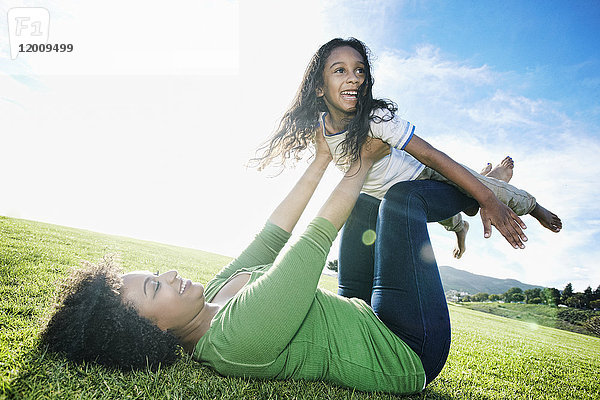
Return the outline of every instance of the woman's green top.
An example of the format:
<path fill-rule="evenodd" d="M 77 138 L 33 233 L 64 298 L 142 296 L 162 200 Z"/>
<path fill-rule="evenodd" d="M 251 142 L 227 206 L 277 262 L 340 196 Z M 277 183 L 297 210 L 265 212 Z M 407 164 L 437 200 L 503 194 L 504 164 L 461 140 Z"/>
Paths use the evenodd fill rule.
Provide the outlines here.
<path fill-rule="evenodd" d="M 380 391 L 400 393 L 413 393 L 421 391 L 425 384 L 425 374 L 418 356 L 380 321 L 369 306 L 361 300 L 345 298 L 316 287 L 332 242 L 338 233 L 335 227 L 324 218 L 315 218 L 300 239 L 275 261 L 291 234 L 269 222 L 243 253 L 206 285 L 205 292 L 206 298 L 209 302 L 229 279 L 241 272 L 252 272 L 249 281 L 215 316 L 208 331 L 197 343 L 193 357 L 224 375 L 257 378 L 322 380 L 364 391 Z"/>

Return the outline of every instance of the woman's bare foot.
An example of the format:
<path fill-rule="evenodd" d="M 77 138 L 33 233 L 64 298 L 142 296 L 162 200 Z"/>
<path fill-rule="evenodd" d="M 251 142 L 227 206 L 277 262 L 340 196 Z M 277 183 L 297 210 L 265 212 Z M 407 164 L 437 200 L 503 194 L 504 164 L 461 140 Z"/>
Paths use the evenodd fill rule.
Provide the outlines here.
<path fill-rule="evenodd" d="M 467 221 L 463 221 L 463 228 L 461 231 L 455 232 L 457 237 L 457 242 L 456 246 L 453 251 L 453 256 L 459 260 L 466 250 L 466 236 L 469 229 L 469 225 Z"/>
<path fill-rule="evenodd" d="M 559 217 L 555 214 L 546 209 L 537 203 L 534 209 L 530 214 L 532 216 L 540 222 L 542 226 L 554 232 L 558 233 L 562 228 L 562 222 Z"/>
<path fill-rule="evenodd" d="M 510 181 L 513 175 L 514 162 L 511 157 L 507 156 L 501 162 L 501 163 L 494 167 L 490 172 L 486 174 L 481 173 L 484 175 L 501 180 L 506 182 Z"/>

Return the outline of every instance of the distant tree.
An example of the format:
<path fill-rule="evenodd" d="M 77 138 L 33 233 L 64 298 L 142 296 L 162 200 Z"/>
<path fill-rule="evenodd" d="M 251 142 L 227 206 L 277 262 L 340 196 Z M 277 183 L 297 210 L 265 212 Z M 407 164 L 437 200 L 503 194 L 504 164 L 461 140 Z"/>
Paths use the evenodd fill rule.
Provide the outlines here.
<path fill-rule="evenodd" d="M 522 293 L 514 293 L 512 296 L 512 302 L 524 302 L 525 300 L 525 295 Z"/>
<path fill-rule="evenodd" d="M 555 288 L 545 288 L 542 292 L 542 298 L 544 303 L 551 306 L 558 306 L 559 303 L 560 305 L 560 300 L 561 298 L 559 290 Z"/>
<path fill-rule="evenodd" d="M 522 301 L 526 298 L 525 297 L 521 288 L 517 287 L 513 287 L 508 290 L 508 291 L 504 293 L 504 298 L 507 303 L 514 302 Z M 519 295 L 517 300 L 514 297 L 515 295 Z"/>
<path fill-rule="evenodd" d="M 489 298 L 489 294 L 480 292 L 472 296 L 472 301 L 477 302 L 483 302 L 488 300 Z"/>
<path fill-rule="evenodd" d="M 574 296 L 570 296 L 572 297 L 567 298 L 565 302 L 564 301 L 568 307 L 579 308 L 580 304 L 580 302 Z"/>
<path fill-rule="evenodd" d="M 338 272 L 338 260 L 336 259 L 337 260 L 329 261 L 327 264 L 327 268 L 333 271 Z"/>
<path fill-rule="evenodd" d="M 542 298 L 542 290 L 539 288 L 535 288 L 533 289 L 529 289 L 525 290 L 524 294 L 526 298 L 525 301 L 528 304 L 540 304 L 542 301 L 541 296 Z M 536 301 L 535 302 L 532 300 L 536 299 Z"/>
<path fill-rule="evenodd" d="M 573 291 L 572 284 L 570 283 L 568 283 L 563 291 L 561 295 L 561 303 L 569 305 L 566 303 L 569 297 L 573 296 Z"/>
<path fill-rule="evenodd" d="M 471 302 L 472 300 L 472 296 L 468 295 L 466 295 L 459 298 L 460 303 L 461 302 Z"/>
<path fill-rule="evenodd" d="M 569 297 L 566 301 L 566 305 L 570 307 L 582 309 L 586 308 L 586 299 L 584 294 L 582 293 L 575 293 L 573 296 Z"/>
<path fill-rule="evenodd" d="M 585 308 L 590 308 L 590 303 L 595 300 L 593 292 L 591 286 L 588 286 L 584 291 L 583 293 L 585 298 Z"/>
<path fill-rule="evenodd" d="M 491 301 L 498 301 L 502 300 L 502 295 L 495 294 L 491 294 L 488 299 Z"/>
<path fill-rule="evenodd" d="M 593 293 L 595 297 L 594 300 L 600 300 L 600 284 Z"/>

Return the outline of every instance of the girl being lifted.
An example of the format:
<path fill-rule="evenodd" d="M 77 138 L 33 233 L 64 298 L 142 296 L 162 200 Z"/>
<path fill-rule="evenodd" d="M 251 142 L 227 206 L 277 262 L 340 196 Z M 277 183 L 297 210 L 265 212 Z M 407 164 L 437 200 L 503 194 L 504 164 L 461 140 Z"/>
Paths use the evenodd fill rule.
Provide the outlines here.
<path fill-rule="evenodd" d="M 352 162 L 358 159 L 361 146 L 369 136 L 381 139 L 392 147 L 391 154 L 377 162 L 370 171 L 362 191 L 380 200 L 394 184 L 403 181 L 432 179 L 450 183 L 478 201 L 486 239 L 491 235 L 491 225 L 495 226 L 514 248 L 523 248 L 527 238 L 521 229 L 527 228 L 518 215 L 530 214 L 549 230 L 559 232 L 562 227 L 561 220 L 553 213 L 544 208 L 528 193 L 513 186 L 502 180 L 479 174 L 464 167 L 416 135 L 414 126 L 396 115 L 397 107 L 391 101 L 373 98 L 372 91 L 374 81 L 371 73 L 368 48 L 359 40 L 352 38 L 346 40 L 337 38 L 320 47 L 309 64 L 293 104 L 284 115 L 277 131 L 262 149 L 264 154 L 254 160 L 260 169 L 275 161 L 284 165 L 286 160 L 292 157 L 298 159 L 302 151 L 309 147 L 315 134 L 324 135 L 337 167 L 346 172 Z M 459 214 L 440 222 L 448 230 L 455 231 L 462 250 L 454 252 L 458 258 L 464 250 L 464 237 L 468 227 Z M 476 207 L 465 211 L 470 215 L 476 215 Z"/>

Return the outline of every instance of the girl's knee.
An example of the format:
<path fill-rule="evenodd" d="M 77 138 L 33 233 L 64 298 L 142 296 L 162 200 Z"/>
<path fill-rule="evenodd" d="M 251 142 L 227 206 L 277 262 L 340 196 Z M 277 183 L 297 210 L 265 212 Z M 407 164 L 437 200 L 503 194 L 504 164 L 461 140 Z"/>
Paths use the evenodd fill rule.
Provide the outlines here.
<path fill-rule="evenodd" d="M 427 189 L 429 183 L 434 181 L 409 181 L 407 182 L 400 182 L 392 186 L 388 191 L 384 197 L 384 201 L 390 201 L 398 203 L 408 207 L 414 206 L 420 204 L 424 204 L 424 197 L 423 195 Z M 418 202 L 413 201 L 418 199 Z"/>

